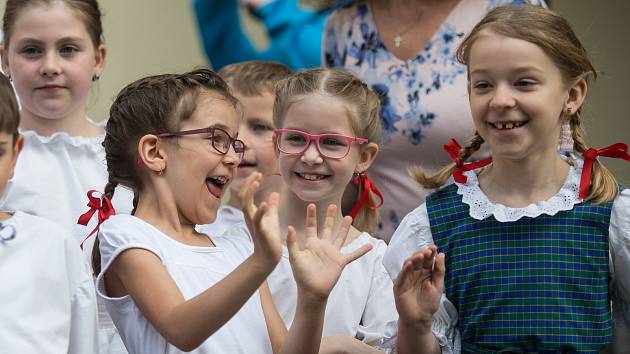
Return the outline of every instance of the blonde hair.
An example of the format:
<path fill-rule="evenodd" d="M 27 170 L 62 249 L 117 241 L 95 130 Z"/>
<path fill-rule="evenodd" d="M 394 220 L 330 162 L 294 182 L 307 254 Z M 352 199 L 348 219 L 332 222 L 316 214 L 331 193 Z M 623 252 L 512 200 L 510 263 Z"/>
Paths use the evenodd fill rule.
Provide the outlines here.
<path fill-rule="evenodd" d="M 291 75 L 293 71 L 283 64 L 275 62 L 259 61 L 247 61 L 228 65 L 222 68 L 218 73 L 224 80 L 228 82 L 232 89 L 243 95 L 248 97 L 261 95 L 265 91 L 273 93 L 277 83 Z"/>
<path fill-rule="evenodd" d="M 490 12 L 473 28 L 471 32 L 460 45 L 456 54 L 459 62 L 468 66 L 471 48 L 484 30 L 504 36 L 523 40 L 539 46 L 552 60 L 561 72 L 564 83 L 568 86 L 583 78 L 588 82 L 591 78 L 596 78 L 597 73 L 588 56 L 587 52 L 566 20 L 554 12 L 537 6 L 527 5 L 520 6 L 507 6 L 499 7 Z M 596 159 L 593 165 L 591 191 L 585 199 L 598 203 L 603 203 L 614 199 L 619 192 L 617 183 L 613 175 Z M 435 175 L 428 177 L 419 168 L 415 168 L 410 172 L 417 182 L 426 188 L 436 188 L 444 184 L 449 177 L 456 165 L 451 164 L 438 171 Z M 574 143 L 573 148 L 577 153 L 582 153 L 590 147 L 586 144 L 585 133 L 581 125 L 581 107 L 568 117 Z M 481 147 L 484 141 L 476 132 L 474 136 L 470 141 L 459 153 L 459 157 L 463 160 L 468 158 Z"/>
<path fill-rule="evenodd" d="M 368 142 L 380 144 L 380 101 L 378 96 L 360 79 L 347 71 L 336 68 L 315 68 L 301 71 L 279 82 L 276 87 L 276 94 L 273 112 L 274 126 L 281 128 L 287 111 L 295 103 L 303 99 L 308 95 L 317 94 L 333 97 L 342 101 L 346 105 L 351 126 L 356 136 L 368 139 Z M 362 208 L 353 223 L 357 229 L 374 234 L 378 220 L 378 210 L 366 206 Z M 370 190 L 370 205 L 378 205 L 381 200 Z M 365 186 L 360 185 L 359 192 Z"/>

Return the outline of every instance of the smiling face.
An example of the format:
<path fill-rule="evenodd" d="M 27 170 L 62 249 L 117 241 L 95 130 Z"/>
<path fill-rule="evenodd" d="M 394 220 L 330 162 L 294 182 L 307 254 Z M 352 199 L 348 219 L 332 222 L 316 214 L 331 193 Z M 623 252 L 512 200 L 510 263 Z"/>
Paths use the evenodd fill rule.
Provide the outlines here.
<path fill-rule="evenodd" d="M 350 152 L 342 159 L 331 159 L 321 156 L 316 147 L 316 143 L 312 142 L 302 155 L 290 155 L 283 153 L 279 153 L 279 160 L 280 172 L 284 181 L 293 193 L 301 200 L 311 202 L 339 203 L 346 187 L 350 181 L 355 170 L 364 157 L 360 145 L 353 143 L 350 147 Z M 303 131 L 312 134 L 319 134 L 328 133 L 355 136 L 346 104 L 341 100 L 316 94 L 310 94 L 289 107 L 279 129 L 290 129 Z"/>
<path fill-rule="evenodd" d="M 5 72 L 10 73 L 23 110 L 37 117 L 48 119 L 60 119 L 85 109 L 87 97 L 92 83 L 92 77 L 101 73 L 103 69 L 105 50 L 103 44 L 96 48 L 83 21 L 76 11 L 70 8 L 62 2 L 54 2 L 49 5 L 41 5 L 25 8 L 16 18 L 8 47 L 2 51 L 2 65 Z"/>
<path fill-rule="evenodd" d="M 163 139 L 168 158 L 164 174 L 174 198 L 180 215 L 180 219 L 192 224 L 205 224 L 213 222 L 222 197 L 225 190 L 234 177 L 235 171 L 240 161 L 240 157 L 231 146 L 227 154 L 221 154 L 213 147 L 210 133 L 204 133 Z M 181 123 L 179 127 L 180 131 L 213 127 L 220 128 L 226 131 L 233 137 L 237 136 L 239 121 L 237 111 L 230 103 L 215 93 L 202 92 L 197 99 L 196 108 L 191 118 Z"/>
<path fill-rule="evenodd" d="M 478 132 L 491 147 L 493 158 L 521 159 L 539 154 L 556 154 L 562 122 L 562 112 L 569 99 L 569 89 L 563 80 L 561 72 L 549 56 L 538 46 L 526 41 L 500 35 L 484 30 L 471 47 L 469 61 L 470 89 L 470 101 L 472 114 Z"/>
<path fill-rule="evenodd" d="M 273 119 L 273 112 L 274 94 L 266 90 L 262 91 L 260 95 L 246 96 L 235 90 L 233 94 L 240 101 L 243 112 L 243 120 L 239 128 L 239 137 L 246 145 L 245 153 L 243 159 L 238 167 L 236 177 L 231 186 L 233 193 L 237 193 L 241 189 L 246 178 L 254 172 L 260 172 L 263 176 L 263 184 L 270 176 L 273 181 L 273 176 L 278 174 L 278 163 L 273 144 L 273 132 L 274 128 Z"/>

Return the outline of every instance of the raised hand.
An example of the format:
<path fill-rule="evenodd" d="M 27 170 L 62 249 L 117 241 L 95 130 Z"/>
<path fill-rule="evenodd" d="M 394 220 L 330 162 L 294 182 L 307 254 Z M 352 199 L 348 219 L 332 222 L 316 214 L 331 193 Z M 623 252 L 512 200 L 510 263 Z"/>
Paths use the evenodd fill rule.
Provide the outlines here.
<path fill-rule="evenodd" d="M 371 250 L 372 246 L 368 244 L 363 246 L 351 253 L 345 255 L 341 253 L 341 248 L 344 244 L 352 222 L 352 218 L 347 216 L 342 220 L 338 233 L 333 237 L 333 230 L 337 217 L 337 208 L 334 204 L 329 206 L 322 230 L 318 233 L 317 227 L 316 206 L 309 203 L 307 210 L 304 248 L 300 249 L 297 242 L 295 228 L 289 227 L 287 242 L 293 274 L 299 289 L 304 295 L 316 300 L 323 300 L 327 299 L 346 265 L 362 256 Z"/>
<path fill-rule="evenodd" d="M 439 307 L 444 286 L 445 264 L 445 255 L 442 253 L 436 255 L 438 249 L 433 245 L 428 248 L 415 253 L 405 261 L 396 281 L 394 285 L 394 293 L 396 305 L 399 315 L 399 322 L 412 325 L 421 324 L 430 326 L 432 317 Z"/>
<path fill-rule="evenodd" d="M 254 197 L 255 193 L 259 187 L 262 174 L 258 173 L 252 173 L 246 180 L 238 196 L 242 201 L 244 216 L 247 226 L 252 236 L 254 247 L 254 255 L 260 255 L 262 259 L 273 263 L 274 265 L 278 263 L 282 254 L 282 249 L 278 213 L 279 193 L 271 193 L 266 202 L 262 202 L 258 207 L 254 203 Z"/>

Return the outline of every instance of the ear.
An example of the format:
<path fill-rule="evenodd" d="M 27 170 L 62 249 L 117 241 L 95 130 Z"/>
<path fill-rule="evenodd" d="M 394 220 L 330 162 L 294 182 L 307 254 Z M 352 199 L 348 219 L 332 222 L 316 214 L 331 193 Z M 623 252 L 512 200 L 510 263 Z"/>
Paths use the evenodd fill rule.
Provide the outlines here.
<path fill-rule="evenodd" d="M 363 146 L 360 154 L 360 158 L 359 162 L 355 168 L 355 172 L 365 172 L 371 165 L 375 159 L 379 150 L 379 146 L 375 143 L 371 142 L 364 146 Z"/>
<path fill-rule="evenodd" d="M 4 45 L 0 45 L 0 58 L 2 62 L 2 70 L 6 77 L 7 76 L 10 74 L 10 70 L 7 55 L 8 57 L 8 53 L 5 50 L 5 49 Z"/>
<path fill-rule="evenodd" d="M 584 102 L 587 94 L 588 86 L 586 80 L 583 78 L 578 78 L 568 89 L 568 94 L 564 109 L 570 109 L 571 112 L 577 112 Z"/>
<path fill-rule="evenodd" d="M 105 60 L 107 52 L 107 48 L 103 43 L 96 48 L 94 75 L 101 76 L 104 70 L 105 64 Z"/>
<path fill-rule="evenodd" d="M 138 143 L 138 156 L 140 160 L 138 162 L 144 164 L 148 169 L 157 173 L 166 169 L 167 155 L 165 149 L 161 149 L 159 145 L 159 138 L 155 135 L 149 134 L 141 137 Z"/>
<path fill-rule="evenodd" d="M 13 155 L 11 163 L 11 167 L 10 176 L 13 177 L 15 166 L 17 162 L 18 157 L 23 148 L 24 142 L 24 138 L 22 135 L 18 135 L 15 143 L 13 147 Z"/>

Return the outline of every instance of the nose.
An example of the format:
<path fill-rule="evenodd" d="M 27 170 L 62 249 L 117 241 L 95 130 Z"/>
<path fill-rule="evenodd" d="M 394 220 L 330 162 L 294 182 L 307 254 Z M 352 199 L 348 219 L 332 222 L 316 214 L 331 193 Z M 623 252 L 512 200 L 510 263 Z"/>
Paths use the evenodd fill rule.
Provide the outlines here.
<path fill-rule="evenodd" d="M 514 94 L 512 90 L 508 85 L 504 84 L 499 84 L 496 88 L 490 102 L 490 108 L 499 110 L 503 109 L 512 108 L 516 106 L 516 100 Z"/>
<path fill-rule="evenodd" d="M 231 144 L 229 149 L 227 153 L 223 156 L 222 160 L 224 164 L 229 166 L 230 167 L 235 167 L 239 165 L 241 161 L 241 154 L 236 152 L 233 145 Z"/>
<path fill-rule="evenodd" d="M 309 145 L 303 153 L 301 157 L 301 161 L 309 165 L 312 165 L 319 164 L 323 163 L 323 159 L 319 151 L 316 146 L 316 142 L 315 141 L 311 141 Z"/>
<path fill-rule="evenodd" d="M 40 70 L 40 74 L 45 77 L 53 77 L 59 75 L 61 72 L 61 68 L 58 57 L 55 52 L 50 51 L 44 55 L 44 60 L 41 66 Z"/>

